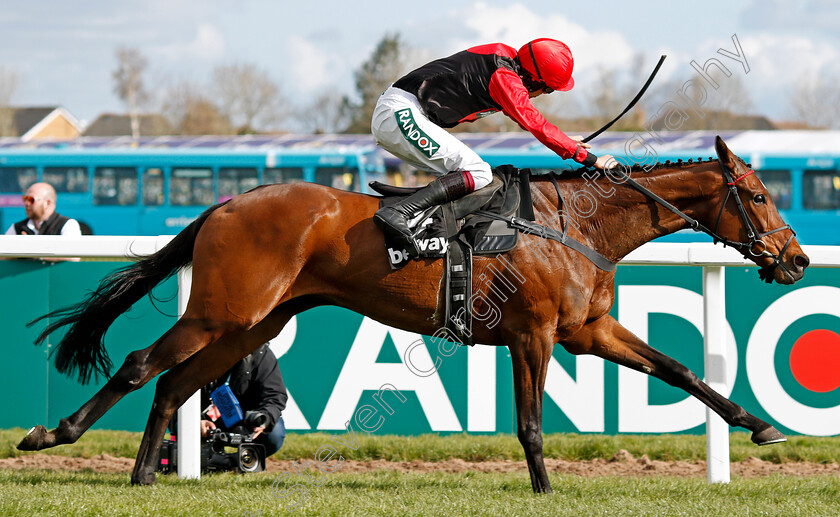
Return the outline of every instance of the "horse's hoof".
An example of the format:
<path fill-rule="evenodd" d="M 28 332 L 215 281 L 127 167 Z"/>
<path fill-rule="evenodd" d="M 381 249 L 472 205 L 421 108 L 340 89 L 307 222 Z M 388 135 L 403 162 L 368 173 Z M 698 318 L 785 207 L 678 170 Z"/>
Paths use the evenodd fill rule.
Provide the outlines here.
<path fill-rule="evenodd" d="M 145 473 L 133 474 L 131 478 L 131 485 L 144 485 L 146 486 L 156 484 L 156 476 L 154 472 Z"/>
<path fill-rule="evenodd" d="M 17 446 L 17 449 L 23 451 L 36 451 L 45 448 L 43 446 L 47 432 L 46 428 L 42 425 L 38 425 L 31 428 L 26 435 Z"/>
<path fill-rule="evenodd" d="M 754 432 L 751 437 L 751 440 L 756 444 L 760 446 L 784 442 L 786 441 L 786 436 L 772 426 L 768 426 L 768 427 L 758 432 Z"/>

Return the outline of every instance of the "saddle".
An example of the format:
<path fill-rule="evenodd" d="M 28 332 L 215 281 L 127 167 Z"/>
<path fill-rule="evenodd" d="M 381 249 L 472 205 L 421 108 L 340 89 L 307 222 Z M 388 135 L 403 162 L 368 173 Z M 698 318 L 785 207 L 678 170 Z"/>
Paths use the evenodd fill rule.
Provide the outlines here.
<path fill-rule="evenodd" d="M 473 345 L 471 309 L 468 304 L 472 294 L 472 256 L 504 253 L 514 248 L 518 241 L 518 229 L 509 225 L 507 221 L 513 218 L 534 222 L 534 216 L 530 191 L 530 170 L 504 165 L 493 169 L 493 180 L 488 186 L 452 202 L 431 208 L 408 223 L 417 233 L 416 240 L 421 253 L 419 258 L 445 258 L 446 262 L 444 271 L 446 327 L 461 344 Z M 388 206 L 420 189 L 396 187 L 373 181 L 369 186 L 382 196 L 379 207 Z M 404 249 L 386 236 L 386 249 L 390 266 L 396 270 L 408 263 L 408 256 Z"/>

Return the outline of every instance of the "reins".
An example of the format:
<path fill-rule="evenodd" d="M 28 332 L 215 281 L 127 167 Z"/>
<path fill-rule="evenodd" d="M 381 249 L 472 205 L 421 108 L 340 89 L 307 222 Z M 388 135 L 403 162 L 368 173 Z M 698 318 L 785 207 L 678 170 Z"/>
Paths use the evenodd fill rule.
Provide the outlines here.
<path fill-rule="evenodd" d="M 684 220 L 692 230 L 704 233 L 712 237 L 714 243 L 721 243 L 737 250 L 745 256 L 749 254 L 753 257 L 769 257 L 774 260 L 770 265 L 762 266 L 759 271 L 760 278 L 768 283 L 772 282 L 772 275 L 775 268 L 780 266 L 784 269 L 781 258 L 787 250 L 796 234 L 788 224 L 769 231 L 761 233 L 752 220 L 738 194 L 737 183 L 755 172 L 751 170 L 738 178 L 733 178 L 731 171 L 718 159 L 727 187 L 727 192 L 717 217 L 714 229 L 710 229 L 663 198 L 640 184 L 620 169 L 614 171 L 625 183 Z M 582 254 L 600 269 L 609 272 L 614 271 L 617 265 L 593 249 L 567 235 L 568 224 L 562 217 L 560 231 L 553 228 L 517 217 L 506 217 L 486 211 L 476 211 L 476 215 L 506 222 L 510 227 L 541 238 L 554 240 Z M 719 234 L 719 225 L 730 197 L 734 198 L 738 212 L 747 232 L 748 241 L 744 242 L 731 240 Z M 791 234 L 777 256 L 769 252 L 763 237 L 788 229 Z M 558 211 L 562 212 L 565 202 L 555 175 L 551 173 L 548 177 L 552 183 L 558 197 Z"/>
<path fill-rule="evenodd" d="M 686 221 L 691 229 L 698 232 L 702 232 L 712 237 L 714 243 L 720 242 L 725 246 L 733 247 L 746 256 L 746 252 L 753 257 L 770 257 L 774 260 L 770 265 L 761 267 L 759 277 L 769 283 L 772 281 L 772 273 L 775 268 L 781 265 L 781 258 L 788 248 L 796 234 L 788 224 L 761 234 L 747 212 L 737 190 L 737 182 L 754 173 L 753 169 L 734 180 L 730 170 L 719 159 L 718 161 L 728 186 L 727 192 L 717 217 L 714 231 L 708 228 L 698 221 L 683 212 L 672 204 L 635 181 L 622 170 L 614 171 L 622 177 L 627 184 L 681 218 Z M 734 241 L 720 235 L 718 231 L 721 219 L 730 197 L 734 198 L 739 215 L 745 227 L 749 242 Z M 784 230 L 790 230 L 791 234 L 777 256 L 769 252 L 763 238 Z M 761 251 L 753 251 L 760 246 Z"/>

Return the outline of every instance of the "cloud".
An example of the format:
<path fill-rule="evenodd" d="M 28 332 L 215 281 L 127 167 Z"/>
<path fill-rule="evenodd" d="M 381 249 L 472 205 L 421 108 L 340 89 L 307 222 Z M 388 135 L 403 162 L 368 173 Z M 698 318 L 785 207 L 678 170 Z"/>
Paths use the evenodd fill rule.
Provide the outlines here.
<path fill-rule="evenodd" d="M 286 82 L 296 85 L 303 90 L 311 90 L 321 88 L 331 83 L 333 76 L 329 71 L 331 59 L 329 55 L 321 50 L 313 43 L 307 39 L 297 35 L 287 37 L 285 42 L 288 49 L 287 55 L 290 56 L 290 70 L 294 80 Z"/>
<path fill-rule="evenodd" d="M 449 14 L 458 20 L 473 34 L 468 38 L 461 37 L 454 40 L 450 50 L 454 52 L 478 44 L 494 42 L 502 42 L 518 48 L 536 37 L 551 37 L 565 42 L 571 49 L 575 58 L 575 70 L 580 71 L 601 68 L 611 69 L 628 67 L 631 63 L 634 55 L 634 49 L 618 31 L 602 29 L 590 30 L 571 21 L 563 15 L 557 14 L 546 15 L 534 12 L 522 4 L 514 4 L 503 7 L 488 6 L 481 1 L 468 8 L 453 11 Z"/>
<path fill-rule="evenodd" d="M 224 37 L 219 29 L 212 25 L 208 24 L 201 24 L 198 29 L 195 39 L 186 46 L 185 52 L 190 55 L 203 59 L 210 60 L 217 58 L 224 53 L 226 47 Z"/>
<path fill-rule="evenodd" d="M 747 85 L 750 90 L 755 84 L 755 96 L 764 112 L 776 117 L 784 117 L 792 112 L 792 98 L 798 85 L 816 78 L 831 79 L 840 77 L 840 48 L 822 40 L 773 34 L 761 34 L 755 36 L 745 37 L 742 42 L 744 52 L 750 59 L 751 70 Z"/>
<path fill-rule="evenodd" d="M 741 78 L 746 91 L 761 113 L 777 118 L 786 116 L 790 112 L 791 97 L 798 83 L 807 79 L 837 77 L 840 73 L 840 47 L 829 40 L 776 31 L 772 32 L 741 32 L 737 37 L 750 70 L 746 75 L 743 66 L 734 60 L 717 53 L 720 48 L 732 52 L 736 51 L 732 39 L 708 40 L 699 46 L 694 58 L 701 66 L 710 58 L 715 57 L 733 74 Z M 722 75 L 716 74 L 724 86 L 726 80 Z"/>
<path fill-rule="evenodd" d="M 744 52 L 751 64 L 751 74 L 754 70 L 764 81 L 786 82 L 804 74 L 830 72 L 835 69 L 840 58 L 840 51 L 838 47 L 825 41 L 802 37 L 766 33 L 742 37 L 741 42 Z M 732 44 L 723 47 L 731 50 Z"/>
<path fill-rule="evenodd" d="M 802 30 L 813 36 L 813 31 L 823 31 L 835 37 L 840 26 L 840 4 L 834 0 L 811 0 L 792 2 L 785 0 L 753 0 L 752 4 L 741 13 L 741 21 L 744 27 L 762 30 L 777 30 L 781 31 Z"/>
<path fill-rule="evenodd" d="M 203 61 L 216 61 L 223 57 L 226 50 L 226 46 L 225 39 L 221 31 L 213 25 L 208 23 L 201 23 L 197 26 L 194 38 L 190 41 L 173 43 L 156 47 L 155 52 L 168 58 L 173 61 L 180 61 L 186 59 L 195 59 Z"/>

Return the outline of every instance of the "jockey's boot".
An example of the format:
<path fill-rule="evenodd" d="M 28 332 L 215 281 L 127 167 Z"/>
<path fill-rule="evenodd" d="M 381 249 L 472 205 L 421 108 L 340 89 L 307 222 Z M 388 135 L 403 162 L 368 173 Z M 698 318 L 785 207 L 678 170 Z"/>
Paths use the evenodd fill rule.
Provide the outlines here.
<path fill-rule="evenodd" d="M 463 172 L 455 171 L 435 179 L 425 187 L 392 205 L 379 209 L 374 216 L 374 222 L 385 232 L 398 235 L 411 259 L 419 256 L 419 251 L 412 232 L 408 225 L 408 221 L 428 208 L 460 198 L 468 194 L 471 190 Z"/>

